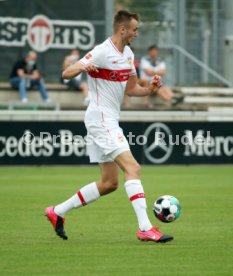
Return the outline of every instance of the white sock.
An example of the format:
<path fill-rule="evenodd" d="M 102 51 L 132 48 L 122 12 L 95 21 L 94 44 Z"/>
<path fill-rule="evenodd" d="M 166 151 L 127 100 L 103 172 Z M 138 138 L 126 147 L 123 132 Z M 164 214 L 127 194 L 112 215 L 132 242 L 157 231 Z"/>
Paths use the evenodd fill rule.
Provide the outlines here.
<path fill-rule="evenodd" d="M 97 200 L 100 196 L 100 194 L 95 181 L 83 187 L 74 195 L 70 198 L 64 202 L 56 206 L 55 205 L 54 211 L 56 214 L 62 217 L 64 217 L 67 212 L 74 208 L 79 208 L 79 207 L 87 205 L 87 204 Z"/>
<path fill-rule="evenodd" d="M 143 188 L 140 180 L 129 180 L 125 182 L 125 189 L 135 211 L 138 221 L 139 227 L 141 231 L 146 231 L 152 228 L 152 225 L 149 219 L 146 211 L 147 207 Z"/>

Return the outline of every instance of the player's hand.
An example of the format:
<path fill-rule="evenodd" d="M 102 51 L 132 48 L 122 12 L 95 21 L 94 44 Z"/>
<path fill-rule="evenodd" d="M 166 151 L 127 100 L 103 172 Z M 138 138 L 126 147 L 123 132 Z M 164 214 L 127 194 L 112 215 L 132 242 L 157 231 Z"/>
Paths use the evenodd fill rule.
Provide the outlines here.
<path fill-rule="evenodd" d="M 151 80 L 153 81 L 151 81 L 149 86 L 152 92 L 157 92 L 157 91 L 163 84 L 162 78 L 160 76 L 156 75 L 154 75 L 153 79 Z"/>
<path fill-rule="evenodd" d="M 94 66 L 96 65 L 94 65 L 90 63 L 91 64 L 87 64 L 84 69 L 87 73 L 92 72 L 96 72 L 97 73 L 100 71 Z"/>

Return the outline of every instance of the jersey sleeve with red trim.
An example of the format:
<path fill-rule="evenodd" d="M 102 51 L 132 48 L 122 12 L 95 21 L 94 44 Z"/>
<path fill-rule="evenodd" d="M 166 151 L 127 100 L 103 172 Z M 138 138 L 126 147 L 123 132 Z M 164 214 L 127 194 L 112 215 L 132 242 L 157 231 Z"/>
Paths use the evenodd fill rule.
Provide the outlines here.
<path fill-rule="evenodd" d="M 137 74 L 134 63 L 134 55 L 131 49 L 128 47 L 129 55 L 130 55 L 129 60 L 128 59 L 131 69 L 130 76 L 137 75 Z"/>
<path fill-rule="evenodd" d="M 131 68 L 131 71 L 130 76 L 137 75 L 137 73 L 135 68 L 134 61 Z"/>
<path fill-rule="evenodd" d="M 96 46 L 94 49 L 89 52 L 81 59 L 80 58 L 80 62 L 84 65 L 90 64 L 90 63 L 96 66 L 97 67 L 103 67 L 104 53 L 106 52 L 102 50 L 100 46 Z"/>

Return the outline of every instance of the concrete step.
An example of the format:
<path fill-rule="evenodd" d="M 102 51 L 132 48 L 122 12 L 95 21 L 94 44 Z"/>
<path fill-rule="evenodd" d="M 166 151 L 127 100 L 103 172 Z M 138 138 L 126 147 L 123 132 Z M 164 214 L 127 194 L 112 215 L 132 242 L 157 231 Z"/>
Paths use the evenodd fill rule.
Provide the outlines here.
<path fill-rule="evenodd" d="M 184 103 L 202 104 L 206 104 L 211 105 L 209 104 L 226 105 L 233 105 L 233 97 L 227 97 L 221 96 L 223 97 L 215 96 L 217 97 L 205 96 L 186 96 L 184 99 Z"/>
<path fill-rule="evenodd" d="M 0 102 L 0 110 L 60 110 L 60 106 L 59 102 L 48 102 L 50 103 L 39 101 L 32 101 L 25 103 L 24 103 L 20 101 L 8 101 L 6 102 Z"/>
<path fill-rule="evenodd" d="M 220 95 L 233 96 L 233 88 L 214 87 L 175 87 L 174 89 L 175 91 L 180 93 L 183 95 L 199 95 L 197 96 L 204 95 Z"/>
<path fill-rule="evenodd" d="M 61 83 L 45 83 L 47 90 L 51 90 L 62 91 L 67 90 L 67 86 Z M 11 83 L 4 82 L 0 82 L 0 91 L 3 90 L 7 90 L 5 91 L 12 90 L 13 90 L 10 84 Z"/>

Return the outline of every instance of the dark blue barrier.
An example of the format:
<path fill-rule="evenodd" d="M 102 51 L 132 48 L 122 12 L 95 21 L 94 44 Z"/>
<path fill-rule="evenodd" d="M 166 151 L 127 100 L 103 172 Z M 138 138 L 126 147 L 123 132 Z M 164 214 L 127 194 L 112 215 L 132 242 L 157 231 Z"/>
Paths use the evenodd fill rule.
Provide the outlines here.
<path fill-rule="evenodd" d="M 120 124 L 130 144 L 131 149 L 138 162 L 142 164 L 233 164 L 233 122 L 170 122 L 124 122 Z M 85 142 L 86 130 L 83 122 L 0 122 L 0 165 L 20 165 L 27 164 L 31 165 L 52 164 L 89 164 L 89 159 L 86 153 L 86 147 Z"/>

